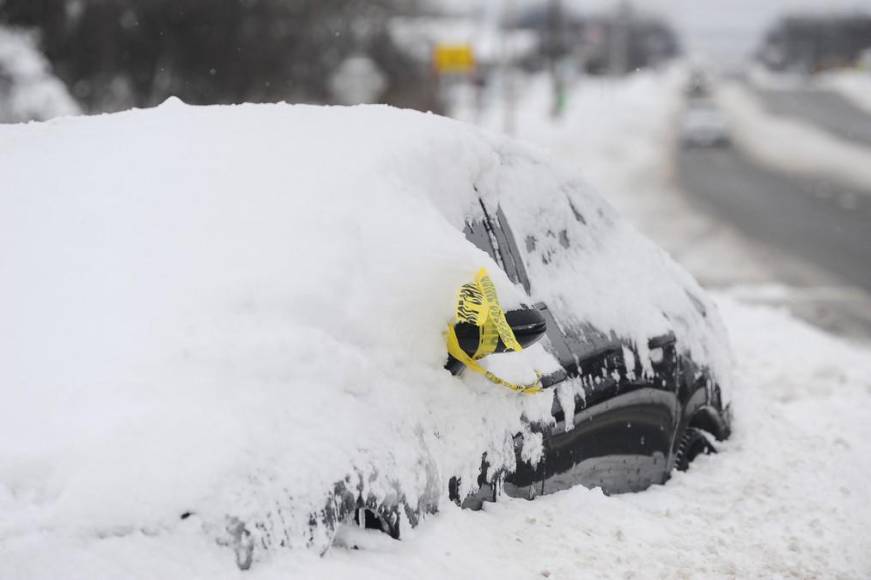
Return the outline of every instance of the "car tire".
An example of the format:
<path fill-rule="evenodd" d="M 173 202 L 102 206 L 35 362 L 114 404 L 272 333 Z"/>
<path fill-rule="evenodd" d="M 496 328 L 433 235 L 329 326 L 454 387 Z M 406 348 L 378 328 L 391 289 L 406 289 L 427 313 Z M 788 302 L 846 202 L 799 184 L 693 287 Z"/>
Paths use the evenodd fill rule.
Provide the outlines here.
<path fill-rule="evenodd" d="M 715 447 L 711 444 L 709 435 L 702 430 L 694 427 L 688 427 L 685 431 L 680 443 L 675 453 L 675 460 L 674 465 L 676 470 L 681 471 L 687 471 L 692 461 L 701 454 L 706 454 L 716 453 Z"/>
<path fill-rule="evenodd" d="M 367 508 L 362 508 L 355 511 L 353 518 L 355 525 L 368 529 L 372 529 L 383 532 L 395 540 L 400 539 L 400 517 L 398 508 L 390 509 L 385 509 L 380 511 Z"/>

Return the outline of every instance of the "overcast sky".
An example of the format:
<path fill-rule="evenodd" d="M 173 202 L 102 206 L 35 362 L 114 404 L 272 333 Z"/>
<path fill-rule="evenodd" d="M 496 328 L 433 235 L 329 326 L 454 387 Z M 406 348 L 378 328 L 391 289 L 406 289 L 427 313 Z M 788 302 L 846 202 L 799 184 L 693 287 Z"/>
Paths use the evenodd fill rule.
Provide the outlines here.
<path fill-rule="evenodd" d="M 807 11 L 826 13 L 853 11 L 871 13 L 871 0 L 632 0 L 632 6 L 650 12 L 658 12 L 668 17 L 682 35 L 688 49 L 718 59 L 738 59 L 752 51 L 765 29 L 777 15 L 784 12 Z M 513 6 L 516 11 L 528 6 L 546 3 L 548 0 L 442 0 L 444 4 L 466 9 L 477 2 L 491 14 L 496 14 L 506 6 Z M 620 0 L 562 0 L 564 6 L 579 10 L 613 10 L 620 4 Z M 433 0 L 437 5 L 441 0 Z"/>

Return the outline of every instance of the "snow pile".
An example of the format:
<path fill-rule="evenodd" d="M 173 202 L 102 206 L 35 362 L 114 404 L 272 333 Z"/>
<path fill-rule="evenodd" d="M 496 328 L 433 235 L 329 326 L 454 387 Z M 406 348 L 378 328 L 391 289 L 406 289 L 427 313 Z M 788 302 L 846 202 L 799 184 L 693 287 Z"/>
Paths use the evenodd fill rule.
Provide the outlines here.
<path fill-rule="evenodd" d="M 68 93 L 63 83 L 52 75 L 48 64 L 36 47 L 33 37 L 25 32 L 0 26 L 0 123 L 46 120 L 53 117 L 78 114 L 80 110 Z"/>
<path fill-rule="evenodd" d="M 674 118 L 679 109 L 679 100 L 674 98 L 675 91 L 680 90 L 684 75 L 680 69 L 674 68 L 662 73 L 650 71 L 633 75 L 625 79 L 581 78 L 567 96 L 569 105 L 563 117 L 542 122 L 551 98 L 549 85 L 540 82 L 534 95 L 539 104 L 524 105 L 518 124 L 518 132 L 526 139 L 548 145 L 563 161 L 579 168 L 588 179 L 609 191 L 628 194 L 637 199 L 633 192 L 622 192 L 626 182 L 625 171 L 646 175 L 647 180 L 658 178 L 668 171 L 668 163 L 662 163 L 668 156 Z"/>
<path fill-rule="evenodd" d="M 729 119 L 733 132 L 734 142 L 760 162 L 785 172 L 799 174 L 828 176 L 839 181 L 847 181 L 863 191 L 871 191 L 871 149 L 846 142 L 818 129 L 797 121 L 768 114 L 747 90 L 733 84 L 726 84 L 717 90 L 716 99 Z"/>
<path fill-rule="evenodd" d="M 841 70 L 843 71 L 830 72 L 820 76 L 819 84 L 828 89 L 838 92 L 856 106 L 870 113 L 871 113 L 871 71 L 853 70 Z"/>
<path fill-rule="evenodd" d="M 120 537 L 180 532 L 194 520 L 216 535 L 228 515 L 262 524 L 270 542 L 302 546 L 308 537 L 308 515 L 323 508 L 333 485 L 348 476 L 378 497 L 400 497 L 413 507 L 440 502 L 451 474 L 473 483 L 484 451 L 494 466 L 514 464 L 513 434 L 528 431 L 528 421 L 548 420 L 553 393 L 523 398 L 472 375 L 457 379 L 445 372 L 444 329 L 452 317 L 456 290 L 482 266 L 489 267 L 506 309 L 527 301 L 483 252 L 468 243 L 461 233 L 466 217 L 481 211 L 477 200 L 503 208 L 519 240 L 538 236 L 526 264 L 534 280 L 532 297 L 644 345 L 648 337 L 670 331 L 728 387 L 728 356 L 717 318 L 693 280 L 577 180 L 553 168 L 536 152 L 439 117 L 381 107 L 327 108 L 279 105 L 198 108 L 172 100 L 155 110 L 0 127 L 0 170 L 4 182 L 0 207 L 0 326 L 14 331 L 0 335 L 0 393 L 7 402 L 0 412 L 0 542 L 26 542 L 47 533 L 68 537 Z M 512 356 L 511 380 L 526 380 L 551 359 L 540 347 Z"/>
<path fill-rule="evenodd" d="M 662 189 L 670 185 L 670 156 L 674 127 L 681 104 L 681 95 L 685 74 L 681 68 L 675 67 L 662 71 L 644 71 L 619 80 L 597 77 L 581 77 L 569 84 L 566 94 L 567 109 L 561 117 L 552 118 L 552 82 L 549 76 L 541 75 L 517 80 L 517 88 L 521 89 L 514 118 L 516 135 L 545 149 L 548 155 L 572 171 L 578 172 L 622 212 L 631 218 L 654 210 L 653 205 L 662 205 Z M 504 129 L 505 112 L 499 100 L 481 121 L 482 126 L 496 130 Z M 463 118 L 474 118 L 472 111 L 462 110 L 457 113 Z M 649 220 L 633 220 L 646 226 L 656 226 Z M 656 240 L 662 241 L 662 236 L 653 235 Z"/>

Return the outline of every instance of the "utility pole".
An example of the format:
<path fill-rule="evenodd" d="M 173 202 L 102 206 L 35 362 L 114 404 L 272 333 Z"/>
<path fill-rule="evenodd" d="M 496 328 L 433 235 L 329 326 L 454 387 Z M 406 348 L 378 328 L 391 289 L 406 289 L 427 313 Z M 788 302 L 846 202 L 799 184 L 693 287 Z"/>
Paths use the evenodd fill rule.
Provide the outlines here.
<path fill-rule="evenodd" d="M 614 76 L 619 76 L 627 73 L 629 66 L 629 53 L 630 31 L 632 16 L 632 8 L 629 0 L 621 0 L 614 17 L 612 24 L 610 36 L 610 53 L 609 57 L 610 63 L 610 73 Z"/>
<path fill-rule="evenodd" d="M 552 82 L 552 99 L 551 118 L 558 118 L 562 115 L 565 105 L 565 81 L 563 77 L 562 62 L 565 50 L 563 24 L 563 9 L 561 0 L 549 0 L 548 20 L 549 36 L 548 46 L 549 65 Z"/>
<path fill-rule="evenodd" d="M 501 60 L 504 107 L 503 129 L 506 134 L 513 135 L 516 129 L 516 99 L 513 75 L 513 52 L 511 48 L 511 28 L 514 16 L 514 0 L 503 0 L 501 35 L 502 39 L 501 53 Z"/>

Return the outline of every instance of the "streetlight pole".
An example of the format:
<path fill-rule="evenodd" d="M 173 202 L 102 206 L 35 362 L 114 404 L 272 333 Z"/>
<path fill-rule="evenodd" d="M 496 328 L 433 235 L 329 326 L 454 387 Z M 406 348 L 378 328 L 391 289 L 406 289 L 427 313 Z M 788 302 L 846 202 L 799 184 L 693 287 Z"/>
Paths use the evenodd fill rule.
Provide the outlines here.
<path fill-rule="evenodd" d="M 621 0 L 613 20 L 610 38 L 610 71 L 613 76 L 619 76 L 627 73 L 629 65 L 629 42 L 630 28 L 632 17 L 632 8 L 629 0 Z"/>
<path fill-rule="evenodd" d="M 516 127 L 516 97 L 514 89 L 513 68 L 513 54 L 511 48 L 511 40 L 510 36 L 514 13 L 514 0 L 503 0 L 502 27 L 501 26 L 502 38 L 501 57 L 504 106 L 503 114 L 504 132 L 510 135 L 514 134 Z"/>
<path fill-rule="evenodd" d="M 549 40 L 548 44 L 549 50 L 549 65 L 552 82 L 552 100 L 551 117 L 556 118 L 561 116 L 564 108 L 565 86 L 561 68 L 561 62 L 564 50 L 563 25 L 563 12 L 561 0 L 549 0 Z"/>

